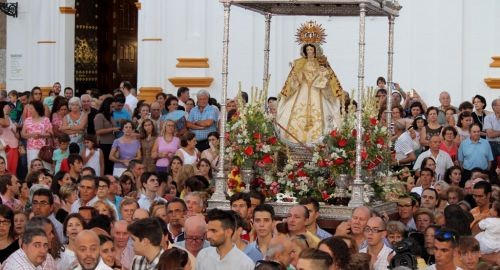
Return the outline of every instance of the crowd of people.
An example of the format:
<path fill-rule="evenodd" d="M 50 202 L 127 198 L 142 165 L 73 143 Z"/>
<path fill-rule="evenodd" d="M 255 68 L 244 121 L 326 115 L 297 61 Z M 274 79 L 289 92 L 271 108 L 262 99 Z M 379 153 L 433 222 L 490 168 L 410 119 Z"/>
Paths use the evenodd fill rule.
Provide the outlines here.
<path fill-rule="evenodd" d="M 364 206 L 353 209 L 351 219 L 331 228 L 320 228 L 320 204 L 313 198 L 303 198 L 280 220 L 261 192 L 238 193 L 229 197 L 231 210 L 207 209 L 207 202 L 214 185 L 214 174 L 219 169 L 220 105 L 206 90 L 199 90 L 193 100 L 187 87 L 178 88 L 176 95 L 159 93 L 153 103 L 137 99 L 135 90 L 129 82 L 123 82 L 110 95 L 91 90 L 77 98 L 69 86 L 61 92 L 61 84 L 55 83 L 48 96 L 43 97 L 41 88 L 36 87 L 30 92 L 0 92 L 0 261 L 2 269 L 129 269 L 304 269 L 413 269 L 403 262 L 411 261 L 416 269 L 489 269 L 500 264 L 500 194 L 498 186 L 500 147 L 500 98 L 488 102 L 479 94 L 455 108 L 448 92 L 439 93 L 439 107 L 427 106 L 416 91 L 405 92 L 397 84 L 393 85 L 391 110 L 387 109 L 387 89 L 384 78 L 379 78 L 376 96 L 380 105 L 380 124 L 385 126 L 390 112 L 394 153 L 392 164 L 408 192 L 397 200 L 398 214 L 388 216 Z M 228 118 L 238 111 L 236 100 L 226 100 Z M 268 113 L 276 114 L 277 98 L 268 99 Z M 485 110 L 490 102 L 493 112 Z"/>

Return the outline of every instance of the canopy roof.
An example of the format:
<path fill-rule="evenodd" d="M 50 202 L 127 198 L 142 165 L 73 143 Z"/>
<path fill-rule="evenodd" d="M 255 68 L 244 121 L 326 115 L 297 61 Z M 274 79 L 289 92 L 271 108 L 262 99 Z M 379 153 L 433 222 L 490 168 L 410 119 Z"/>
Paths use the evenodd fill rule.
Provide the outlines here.
<path fill-rule="evenodd" d="M 283 15 L 290 15 L 294 16 L 298 15 L 315 16 L 359 16 L 359 3 L 365 3 L 367 11 L 365 16 L 390 16 L 388 15 L 398 16 L 401 7 L 397 1 L 381 0 L 259 0 L 230 0 L 231 4 L 247 9 L 264 14 Z M 222 3 L 228 0 L 221 0 Z"/>

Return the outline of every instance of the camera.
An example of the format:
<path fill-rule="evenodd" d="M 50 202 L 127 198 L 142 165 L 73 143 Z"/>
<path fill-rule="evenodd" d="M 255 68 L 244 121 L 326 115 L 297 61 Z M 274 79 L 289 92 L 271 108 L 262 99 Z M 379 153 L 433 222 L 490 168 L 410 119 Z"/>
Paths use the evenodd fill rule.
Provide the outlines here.
<path fill-rule="evenodd" d="M 411 240 L 405 239 L 395 244 L 393 248 L 396 254 L 391 260 L 389 265 L 389 269 L 395 269 L 396 267 L 403 266 L 412 269 L 417 269 L 417 260 L 416 256 L 412 254 L 413 244 Z"/>

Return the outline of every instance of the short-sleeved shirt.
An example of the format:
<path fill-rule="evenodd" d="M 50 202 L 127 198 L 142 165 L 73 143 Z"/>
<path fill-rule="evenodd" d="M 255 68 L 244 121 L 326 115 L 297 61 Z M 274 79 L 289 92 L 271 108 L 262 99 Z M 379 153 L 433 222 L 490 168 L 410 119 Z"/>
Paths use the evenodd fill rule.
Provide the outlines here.
<path fill-rule="evenodd" d="M 132 120 L 131 115 L 126 109 L 123 109 L 119 111 L 113 111 L 112 117 L 113 125 L 116 127 L 122 128 L 122 121 L 125 120 L 131 121 Z M 117 133 L 117 138 L 121 137 L 123 134 L 122 130 Z"/>
<path fill-rule="evenodd" d="M 485 117 L 484 120 L 483 130 L 487 131 L 487 130 L 491 129 L 495 131 L 500 131 L 500 118 L 497 118 L 495 114 L 490 114 Z M 487 140 L 490 141 L 500 142 L 500 135 L 499 137 L 493 138 L 491 138 L 487 137 Z"/>
<path fill-rule="evenodd" d="M 69 156 L 69 151 L 67 150 L 63 152 L 62 151 L 60 148 L 56 148 L 58 149 L 54 150 L 52 159 L 55 163 L 55 172 L 61 171 L 60 170 L 62 161 Z"/>
<path fill-rule="evenodd" d="M 218 119 L 217 112 L 212 106 L 208 105 L 201 112 L 198 106 L 194 107 L 190 112 L 188 119 L 189 122 L 194 122 L 198 121 L 211 119 L 213 121 L 212 125 L 204 129 L 194 129 L 190 130 L 195 134 L 197 141 L 207 140 L 208 134 L 212 132 L 216 131 L 216 127 Z"/>
<path fill-rule="evenodd" d="M 435 160 L 436 166 L 435 172 L 436 174 L 435 180 L 440 180 L 444 175 L 447 169 L 453 166 L 454 165 L 452 160 L 450 156 L 447 152 L 440 150 L 435 158 L 432 154 L 431 150 L 427 150 L 419 155 L 414 165 L 413 169 L 416 170 L 420 170 L 421 165 L 423 161 L 426 157 L 431 157 Z"/>
<path fill-rule="evenodd" d="M 47 133 L 52 129 L 52 125 L 48 117 L 42 117 L 42 120 L 38 122 L 33 122 L 33 121 L 32 117 L 29 117 L 25 119 L 24 124 L 27 133 L 30 134 L 34 134 Z M 27 149 L 30 150 L 39 150 L 44 146 L 46 145 L 46 139 L 44 138 L 30 138 L 28 139 L 27 140 Z"/>
<path fill-rule="evenodd" d="M 112 118 L 110 122 L 106 119 L 102 113 L 98 113 L 93 120 L 94 124 L 95 130 L 105 129 L 112 128 L 113 126 Z M 108 133 L 106 134 L 100 135 L 98 136 L 98 140 L 100 144 L 112 144 L 115 139 L 115 137 L 113 133 Z"/>
<path fill-rule="evenodd" d="M 479 141 L 474 143 L 470 138 L 468 138 L 460 144 L 458 152 L 458 160 L 463 163 L 463 168 L 467 170 L 471 170 L 476 167 L 485 170 L 489 167 L 489 162 L 493 160 L 493 156 L 492 151 L 490 145 L 487 140 L 480 138 Z"/>
<path fill-rule="evenodd" d="M 137 140 L 133 140 L 133 141 L 129 143 L 125 143 L 121 142 L 121 139 L 115 139 L 112 145 L 112 148 L 118 148 L 119 158 L 119 159 L 126 160 L 131 160 L 135 158 L 138 151 L 140 151 L 140 142 Z M 119 162 L 114 163 L 114 168 L 126 168 L 126 166 Z"/>
<path fill-rule="evenodd" d="M 231 270 L 235 269 L 242 270 L 253 270 L 255 265 L 255 264 L 246 254 L 241 251 L 233 244 L 233 248 L 221 260 L 216 248 L 217 247 L 211 247 L 203 249 L 198 253 L 196 265 L 197 265 L 197 270 L 211 270 L 215 269 L 224 270 Z"/>
<path fill-rule="evenodd" d="M 413 140 L 408 132 L 403 132 L 397 139 L 394 146 L 394 149 L 396 153 L 396 158 L 398 161 L 407 158 L 409 154 L 413 152 Z"/>

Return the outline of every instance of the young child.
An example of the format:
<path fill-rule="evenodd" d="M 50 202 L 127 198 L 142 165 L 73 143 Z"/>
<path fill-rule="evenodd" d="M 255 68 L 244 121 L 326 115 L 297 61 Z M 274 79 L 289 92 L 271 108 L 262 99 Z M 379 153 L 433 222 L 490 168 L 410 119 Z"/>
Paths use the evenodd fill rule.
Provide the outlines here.
<path fill-rule="evenodd" d="M 96 147 L 97 143 L 96 135 L 86 134 L 84 137 L 84 148 L 82 152 L 82 155 L 84 167 L 91 167 L 95 169 L 97 176 L 104 176 L 104 156 L 102 150 Z"/>
<path fill-rule="evenodd" d="M 76 143 L 70 143 L 68 149 L 69 147 L 69 154 L 80 154 L 80 148 L 78 144 Z M 70 170 L 70 166 L 69 166 L 67 157 L 63 159 L 61 163 L 60 170 L 68 173 Z"/>
<path fill-rule="evenodd" d="M 70 138 L 68 134 L 63 134 L 58 137 L 59 144 L 58 148 L 54 150 L 52 160 L 53 160 L 52 167 L 54 174 L 60 171 L 62 161 L 69 156 L 69 152 L 68 149 L 70 141 Z"/>
<path fill-rule="evenodd" d="M 489 210 L 490 217 L 480 221 L 478 225 L 482 231 L 474 237 L 479 241 L 480 245 L 480 250 L 482 254 L 489 254 L 494 253 L 500 251 L 500 201 L 496 200 L 492 205 L 490 211 Z"/>

